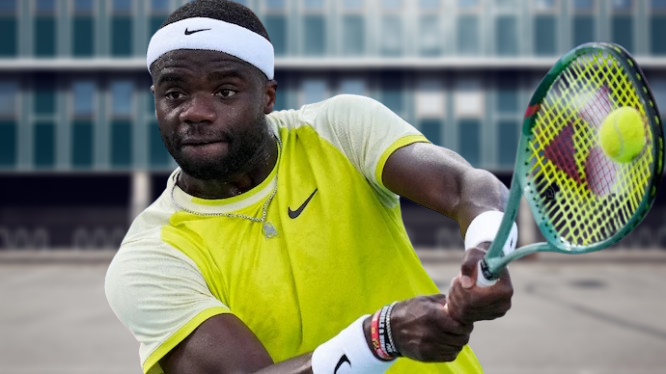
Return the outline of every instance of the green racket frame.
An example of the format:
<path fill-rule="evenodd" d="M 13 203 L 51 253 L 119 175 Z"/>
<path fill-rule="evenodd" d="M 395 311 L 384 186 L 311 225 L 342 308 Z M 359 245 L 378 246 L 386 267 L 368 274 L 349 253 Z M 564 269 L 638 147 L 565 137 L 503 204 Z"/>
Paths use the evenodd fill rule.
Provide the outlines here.
<path fill-rule="evenodd" d="M 531 99 L 524 120 L 516 158 L 516 162 L 506 209 L 496 237 L 502 239 L 493 241 L 480 266 L 483 277 L 490 281 L 497 278 L 500 271 L 511 261 L 530 254 L 544 251 L 571 254 L 582 254 L 604 249 L 616 243 L 632 231 L 644 218 L 654 202 L 662 176 L 664 152 L 663 130 L 658 110 L 644 75 L 630 54 L 620 46 L 612 43 L 587 43 L 575 48 L 560 58 L 543 79 Z M 562 240 L 549 226 L 536 203 L 534 195 L 538 193 L 532 187 L 529 179 L 531 150 L 529 142 L 536 119 L 535 106 L 539 105 L 563 71 L 578 58 L 586 54 L 599 52 L 611 54 L 622 66 L 634 86 L 640 88 L 638 95 L 654 135 L 654 145 L 651 149 L 654 160 L 649 181 L 648 192 L 644 194 L 639 206 L 626 224 L 611 237 L 604 240 L 587 246 L 573 245 Z M 521 198 L 524 194 L 540 230 L 548 242 L 535 243 L 518 248 L 505 256 L 503 252 L 503 248 L 517 215 Z"/>

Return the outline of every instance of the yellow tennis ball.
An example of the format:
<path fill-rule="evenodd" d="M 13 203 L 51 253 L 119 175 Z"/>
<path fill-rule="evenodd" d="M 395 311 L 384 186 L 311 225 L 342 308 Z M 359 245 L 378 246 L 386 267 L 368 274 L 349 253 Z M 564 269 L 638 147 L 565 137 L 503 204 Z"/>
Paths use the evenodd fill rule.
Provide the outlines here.
<path fill-rule="evenodd" d="M 623 163 L 630 162 L 641 153 L 646 143 L 644 123 L 641 114 L 635 109 L 631 107 L 622 107 L 611 112 L 605 119 L 599 131 L 599 138 L 602 148 L 606 155 L 615 161 Z"/>

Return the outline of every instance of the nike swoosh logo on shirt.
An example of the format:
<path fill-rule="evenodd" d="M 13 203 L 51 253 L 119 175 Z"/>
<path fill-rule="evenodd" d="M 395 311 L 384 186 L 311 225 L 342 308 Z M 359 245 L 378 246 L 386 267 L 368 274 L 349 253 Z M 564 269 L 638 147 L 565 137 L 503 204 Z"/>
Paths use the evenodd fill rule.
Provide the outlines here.
<path fill-rule="evenodd" d="M 289 206 L 288 209 L 288 214 L 291 219 L 294 219 L 298 217 L 302 212 L 308 204 L 318 190 L 318 188 L 316 188 L 312 193 L 305 201 L 304 203 L 299 206 L 296 210 L 292 210 Z"/>
<path fill-rule="evenodd" d="M 191 31 L 186 28 L 186 30 L 184 32 L 185 35 L 189 35 L 200 32 L 205 31 L 211 30 L 210 28 L 206 29 L 202 29 L 194 30 Z"/>

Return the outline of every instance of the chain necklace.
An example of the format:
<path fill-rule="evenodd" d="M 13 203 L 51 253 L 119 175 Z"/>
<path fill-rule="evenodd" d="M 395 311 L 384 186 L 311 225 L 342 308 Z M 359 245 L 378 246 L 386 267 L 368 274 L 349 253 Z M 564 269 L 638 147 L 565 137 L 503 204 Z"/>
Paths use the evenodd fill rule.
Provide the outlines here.
<path fill-rule="evenodd" d="M 277 162 L 278 168 L 274 181 L 275 185 L 270 195 L 263 204 L 261 218 L 238 213 L 223 213 L 219 212 L 215 213 L 208 213 L 198 212 L 188 209 L 177 202 L 174 193 L 176 186 L 175 182 L 170 194 L 172 203 L 181 210 L 182 210 L 190 214 L 201 216 L 219 216 L 231 218 L 239 218 L 262 224 L 262 230 L 265 237 L 270 239 L 279 235 L 275 227 L 272 223 L 267 221 L 267 214 L 269 206 L 271 202 L 277 193 L 278 185 L 279 157 L 279 153 Z M 276 136 L 279 148 L 281 148 L 281 141 Z"/>

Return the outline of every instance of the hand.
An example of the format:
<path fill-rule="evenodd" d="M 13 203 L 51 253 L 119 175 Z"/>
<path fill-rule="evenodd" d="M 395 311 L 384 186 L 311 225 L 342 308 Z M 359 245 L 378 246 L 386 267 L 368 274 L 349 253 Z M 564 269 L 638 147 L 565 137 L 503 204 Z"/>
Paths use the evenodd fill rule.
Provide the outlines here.
<path fill-rule="evenodd" d="M 468 342 L 473 328 L 472 324 L 463 324 L 451 318 L 445 310 L 446 295 L 437 295 L 416 297 L 396 304 L 391 315 L 391 323 L 392 335 L 397 349 L 404 356 L 416 360 L 426 362 L 434 362 L 453 361 Z"/>
<path fill-rule="evenodd" d="M 461 273 L 452 280 L 447 303 L 447 308 L 451 316 L 458 321 L 465 324 L 471 324 L 477 321 L 495 319 L 505 315 L 511 306 L 511 298 L 513 294 L 513 289 L 509 273 L 506 268 L 502 271 L 496 284 L 486 288 L 476 287 L 477 271 L 477 263 L 482 260 L 485 254 L 484 250 L 480 248 L 472 248 L 466 251 L 462 264 Z"/>

